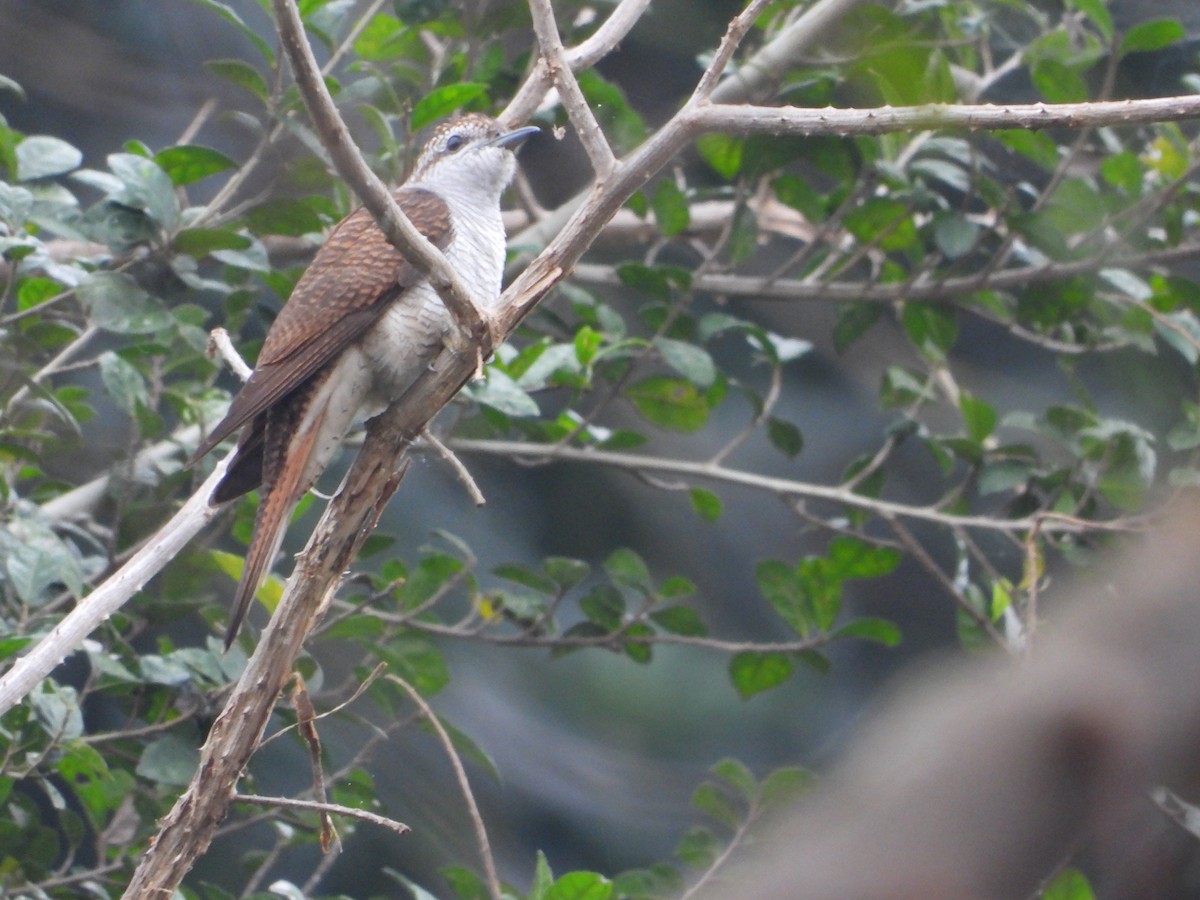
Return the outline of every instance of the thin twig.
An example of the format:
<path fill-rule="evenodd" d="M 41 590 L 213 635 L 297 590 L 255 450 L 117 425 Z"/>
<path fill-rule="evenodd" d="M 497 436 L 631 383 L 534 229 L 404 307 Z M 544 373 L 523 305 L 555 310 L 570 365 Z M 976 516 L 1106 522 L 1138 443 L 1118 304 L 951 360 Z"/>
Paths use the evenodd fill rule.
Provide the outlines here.
<path fill-rule="evenodd" d="M 565 58 L 564 51 L 550 0 L 528 0 L 535 32 L 543 58 L 565 109 L 591 162 L 598 182 L 605 181 L 616 164 L 616 160 L 600 126 L 581 91 L 570 65 Z"/>
<path fill-rule="evenodd" d="M 451 765 L 468 810 L 479 848 L 486 881 L 492 900 L 502 900 L 501 888 L 486 829 L 461 760 L 448 734 L 439 719 L 421 695 L 405 680 L 390 673 L 386 678 L 401 687 L 426 718 L 441 743 Z"/>
<path fill-rule="evenodd" d="M 410 827 L 395 820 L 361 809 L 336 804 L 305 800 L 238 793 L 232 798 L 234 802 L 301 810 L 318 813 L 329 813 L 363 820 L 387 829 L 397 834 L 403 835 L 411 831 Z"/>

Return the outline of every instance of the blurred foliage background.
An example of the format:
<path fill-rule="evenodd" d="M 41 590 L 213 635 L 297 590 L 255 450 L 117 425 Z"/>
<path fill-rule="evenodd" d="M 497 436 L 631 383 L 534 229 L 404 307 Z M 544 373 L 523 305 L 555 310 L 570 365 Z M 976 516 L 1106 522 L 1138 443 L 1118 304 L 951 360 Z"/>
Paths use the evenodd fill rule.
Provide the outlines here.
<path fill-rule="evenodd" d="M 612 896 L 678 896 L 763 807 L 796 793 L 836 755 L 886 678 L 934 651 L 1024 654 L 1053 610 L 1054 584 L 1109 552 L 1120 534 L 1195 480 L 1200 427 L 1195 136 L 1187 125 L 1156 127 L 794 138 L 706 136 L 637 194 L 581 264 L 435 426 L 472 470 L 489 502 L 478 510 L 436 454 L 420 454 L 305 661 L 303 674 L 321 710 L 343 703 L 382 661 L 429 697 L 464 753 L 504 879 L 521 889 L 572 869 L 617 879 Z M 354 206 L 309 129 L 263 8 L 256 2 L 0 0 L 0 616 L 0 655 L 15 656 L 152 534 L 198 481 L 181 463 L 237 384 L 204 354 L 208 328 L 224 326 L 249 361 L 323 232 Z M 240 503 L 1 723 L 0 880 L 11 893 L 114 896 L 180 786 L 253 636 L 226 657 L 216 640 L 253 516 L 253 496 Z M 819 49 L 774 74 L 767 102 L 811 107 L 1090 100 L 1197 93 L 1200 13 L 1193 2 L 927 0 L 853 8 Z M 401 880 L 441 896 L 480 896 L 474 840 L 445 758 L 398 689 L 375 679 L 363 697 L 320 724 L 331 798 L 384 811 L 415 829 L 404 838 L 345 821 L 343 854 L 321 857 L 311 815 L 239 807 L 187 883 L 194 896 L 235 896 L 284 878 L 314 895 L 397 896 Z M 380 175 L 398 183 L 426 125 L 460 109 L 500 110 L 536 52 L 523 3 L 313 0 L 299 4 L 344 114 Z M 656 1 L 616 51 L 579 79 L 618 154 L 638 145 L 686 99 L 739 3 Z M 547 132 L 524 149 L 509 244 L 519 266 L 526 228 L 588 186 L 587 160 L 552 98 L 533 117 Z M 303 743 L 287 736 L 257 753 L 246 782 L 258 794 L 301 795 L 312 783 Z M 780 36 L 806 5 L 780 1 L 760 17 L 738 59 Z M 567 46 L 590 34 L 611 3 L 556 3 Z M 285 548 L 301 548 L 321 502 L 296 520 Z M 321 484 L 335 489 L 346 459 Z"/>

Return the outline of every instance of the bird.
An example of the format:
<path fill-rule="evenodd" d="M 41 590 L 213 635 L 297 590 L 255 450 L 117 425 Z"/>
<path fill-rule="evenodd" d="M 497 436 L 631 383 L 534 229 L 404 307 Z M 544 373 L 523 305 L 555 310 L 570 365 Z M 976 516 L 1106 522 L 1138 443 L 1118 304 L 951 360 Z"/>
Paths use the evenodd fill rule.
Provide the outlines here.
<path fill-rule="evenodd" d="M 360 207 L 341 220 L 332 230 L 268 330 L 252 374 L 233 399 L 226 415 L 200 443 L 188 463 L 192 466 L 233 433 L 241 430 L 231 462 L 208 500 L 217 507 L 261 486 L 260 503 L 224 637 L 229 650 L 280 548 L 291 512 L 327 467 L 352 424 L 400 398 L 429 365 L 456 324 L 433 287 L 386 238 L 366 209 Z M 507 246 L 499 201 L 515 174 L 517 149 L 538 127 L 507 129 L 486 114 L 470 113 L 444 121 L 433 129 L 407 179 L 392 195 L 418 231 L 442 251 L 473 299 L 485 312 L 499 297 Z"/>

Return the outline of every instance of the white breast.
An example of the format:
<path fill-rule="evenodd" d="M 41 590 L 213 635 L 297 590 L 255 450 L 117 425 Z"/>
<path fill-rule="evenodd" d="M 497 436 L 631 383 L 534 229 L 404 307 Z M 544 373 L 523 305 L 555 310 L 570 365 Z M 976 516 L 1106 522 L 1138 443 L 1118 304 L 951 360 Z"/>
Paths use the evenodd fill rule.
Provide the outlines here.
<path fill-rule="evenodd" d="M 372 371 L 371 414 L 401 396 L 422 373 L 437 354 L 454 325 L 453 319 L 432 287 L 423 282 L 404 292 L 365 337 L 362 346 Z M 497 199 L 485 200 L 468 191 L 447 190 L 439 185 L 437 190 L 448 202 L 454 227 L 452 239 L 445 252 L 447 259 L 475 302 L 486 309 L 494 306 L 500 292 L 505 254 L 505 238 Z"/>

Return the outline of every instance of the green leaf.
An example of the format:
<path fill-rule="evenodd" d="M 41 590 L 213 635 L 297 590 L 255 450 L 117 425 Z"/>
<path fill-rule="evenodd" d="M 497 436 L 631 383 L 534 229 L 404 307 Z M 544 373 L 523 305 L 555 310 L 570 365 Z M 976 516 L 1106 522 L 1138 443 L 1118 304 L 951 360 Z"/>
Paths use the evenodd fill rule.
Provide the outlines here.
<path fill-rule="evenodd" d="M 487 92 L 487 84 L 463 82 L 446 85 L 434 90 L 424 97 L 414 106 L 411 118 L 411 129 L 416 131 L 485 96 Z"/>
<path fill-rule="evenodd" d="M 76 597 L 82 596 L 83 578 L 78 561 L 65 544 L 52 534 L 46 533 L 40 536 L 26 538 L 22 543 L 7 553 L 5 567 L 10 585 L 22 601 L 32 606 L 40 605 L 49 599 L 48 591 L 56 585 L 64 585 Z"/>
<path fill-rule="evenodd" d="M 632 148 L 646 139 L 646 127 L 640 116 L 628 100 L 621 88 L 604 78 L 595 68 L 578 73 L 577 80 L 588 105 L 592 108 L 610 143 L 619 154 Z"/>
<path fill-rule="evenodd" d="M 246 217 L 247 224 L 254 233 L 293 236 L 301 236 L 320 232 L 324 230 L 324 223 L 311 204 L 294 198 L 273 198 L 248 210 Z"/>
<path fill-rule="evenodd" d="M 717 839 L 710 829 L 702 826 L 696 826 L 689 829 L 680 840 L 675 849 L 675 855 L 688 866 L 697 869 L 708 869 L 715 859 L 719 848 Z"/>
<path fill-rule="evenodd" d="M 449 683 L 449 675 L 445 660 L 437 646 L 428 638 L 422 635 L 409 633 L 399 635 L 383 646 L 378 646 L 373 649 L 383 661 L 387 662 L 391 671 L 406 681 L 422 695 L 427 697 L 437 693 Z"/>
<path fill-rule="evenodd" d="M 997 415 L 995 409 L 984 401 L 978 399 L 967 393 L 963 392 L 960 398 L 960 405 L 967 434 L 970 439 L 977 442 L 981 442 L 991 435 L 997 425 Z"/>
<path fill-rule="evenodd" d="M 215 74 L 252 94 L 264 102 L 268 102 L 270 91 L 266 80 L 257 68 L 241 60 L 235 59 L 226 59 L 222 60 L 207 60 L 204 65 Z"/>
<path fill-rule="evenodd" d="M 650 203 L 660 230 L 667 237 L 671 237 L 685 230 L 690 222 L 690 215 L 688 201 L 675 182 L 669 178 L 664 178 L 658 182 L 651 199 Z"/>
<path fill-rule="evenodd" d="M 878 643 L 888 647 L 898 646 L 902 639 L 902 634 L 898 626 L 887 620 L 876 618 L 861 618 L 853 621 L 837 629 L 829 636 L 834 639 L 850 637 L 854 637 Z"/>
<path fill-rule="evenodd" d="M 145 381 L 139 371 L 132 365 L 112 351 L 106 351 L 99 357 L 99 364 L 101 377 L 107 391 L 123 411 L 132 416 L 136 414 L 139 405 L 146 406 L 150 402 L 148 390 Z"/>
<path fill-rule="evenodd" d="M 1121 54 L 1156 51 L 1185 39 L 1187 35 L 1181 23 L 1173 19 L 1164 18 L 1142 22 L 1129 29 L 1122 40 L 1120 47 Z"/>
<path fill-rule="evenodd" d="M 496 410 L 506 415 L 521 418 L 535 418 L 541 413 L 537 403 L 505 372 L 493 365 L 486 368 L 486 381 L 471 383 L 464 391 L 464 395 L 478 403 Z"/>
<path fill-rule="evenodd" d="M 564 591 L 573 588 L 587 576 L 591 568 L 585 561 L 563 557 L 549 557 L 543 562 L 543 567 L 546 572 L 558 585 Z"/>
<path fill-rule="evenodd" d="M 757 781 L 749 769 L 742 763 L 735 759 L 727 757 L 720 760 L 712 766 L 711 772 L 739 793 L 748 805 L 754 802 L 757 792 Z"/>
<path fill-rule="evenodd" d="M 698 613 L 690 607 L 681 605 L 662 608 L 650 613 L 650 619 L 665 631 L 672 634 L 697 637 L 706 635 L 708 631 Z"/>
<path fill-rule="evenodd" d="M 813 773 L 800 767 L 789 766 L 775 770 L 762 780 L 759 790 L 759 796 L 762 804 L 769 807 L 777 807 L 791 804 L 808 794 L 814 784 L 816 779 Z"/>
<path fill-rule="evenodd" d="M 539 849 L 536 855 L 535 871 L 527 900 L 544 900 L 546 893 L 553 883 L 553 873 L 544 852 Z"/>
<path fill-rule="evenodd" d="M 112 195 L 112 199 L 126 206 L 143 211 L 148 217 L 169 231 L 175 230 L 179 220 L 179 204 L 175 188 L 166 172 L 153 161 L 139 155 L 127 153 L 116 153 L 108 155 L 107 162 L 110 170 L 122 183 L 122 188 Z"/>
<path fill-rule="evenodd" d="M 741 169 L 744 151 L 744 142 L 732 136 L 719 133 L 715 133 L 702 136 L 695 144 L 701 156 L 717 174 L 728 180 L 733 179 Z"/>
<path fill-rule="evenodd" d="M 251 240 L 245 236 L 223 228 L 192 228 L 181 230 L 175 234 L 172 243 L 176 250 L 199 259 L 215 251 L 222 250 L 243 250 L 251 246 Z"/>
<path fill-rule="evenodd" d="M 626 391 L 628 397 L 642 416 L 652 423 L 665 429 L 689 433 L 700 430 L 708 421 L 709 413 L 708 402 L 692 382 L 663 376 L 654 376 L 635 384 Z"/>
<path fill-rule="evenodd" d="M 715 521 L 720 517 L 723 508 L 721 500 L 714 492 L 701 488 L 691 488 L 689 494 L 693 508 L 700 517 L 709 522 Z"/>
<path fill-rule="evenodd" d="M 755 571 L 756 584 L 763 596 L 792 629 L 802 636 L 807 636 L 814 627 L 809 600 L 798 572 L 792 567 L 780 561 L 766 560 L 757 565 Z"/>
<path fill-rule="evenodd" d="M 936 304 L 920 303 L 906 303 L 902 316 L 902 323 L 911 341 L 927 357 L 937 360 L 942 360 L 952 347 L 958 335 L 958 328 L 954 314 L 950 309 Z"/>
<path fill-rule="evenodd" d="M 734 656 L 730 663 L 730 677 L 739 694 L 745 699 L 780 685 L 790 677 L 795 668 L 795 661 L 785 653 L 771 652 L 764 653 L 745 651 Z"/>
<path fill-rule="evenodd" d="M 623 595 L 613 585 L 596 585 L 579 600 L 580 609 L 588 620 L 596 624 L 606 633 L 610 633 L 618 629 L 624 622 L 625 604 Z"/>
<path fill-rule="evenodd" d="M 846 579 L 869 579 L 881 577 L 891 573 L 899 563 L 901 556 L 899 551 L 890 547 L 878 547 L 856 538 L 847 536 L 841 536 L 831 539 L 828 556 L 839 578 Z"/>
<path fill-rule="evenodd" d="M 565 874 L 555 882 L 545 893 L 544 900 L 608 900 L 613 894 L 613 885 L 608 879 L 596 872 L 577 871 Z"/>
<path fill-rule="evenodd" d="M 660 336 L 654 339 L 654 343 L 667 365 L 701 389 L 708 389 L 716 379 L 716 367 L 711 356 L 706 350 L 690 343 Z"/>
<path fill-rule="evenodd" d="M 237 166 L 232 159 L 217 151 L 207 147 L 195 145 L 178 145 L 163 150 L 156 154 L 153 159 L 175 185 L 188 185 L 214 174 Z"/>
<path fill-rule="evenodd" d="M 150 780 L 158 784 L 173 787 L 182 787 L 188 784 L 199 762 L 199 750 L 195 744 L 173 734 L 169 734 L 158 738 L 146 746 L 136 768 L 137 775 Z"/>
<path fill-rule="evenodd" d="M 697 786 L 692 795 L 691 802 L 694 807 L 724 825 L 735 828 L 741 818 L 728 792 L 720 788 L 711 781 L 706 781 Z"/>
<path fill-rule="evenodd" d="M 634 551 L 628 548 L 617 548 L 603 564 L 606 571 L 615 582 L 635 589 L 645 594 L 653 592 L 653 585 L 648 568 L 644 560 Z"/>
<path fill-rule="evenodd" d="M 16 145 L 15 152 L 17 163 L 17 181 L 29 181 L 58 175 L 77 169 L 83 160 L 81 151 L 67 142 L 57 137 L 35 135 L 26 137 Z"/>
<path fill-rule="evenodd" d="M 767 434 L 771 444 L 789 457 L 794 458 L 803 450 L 803 437 L 798 427 L 791 423 L 775 417 L 768 417 L 767 424 Z"/>
<path fill-rule="evenodd" d="M 843 352 L 871 328 L 881 318 L 884 308 L 881 304 L 858 302 L 839 305 L 834 332 L 834 340 L 835 348 L 839 353 Z"/>
<path fill-rule="evenodd" d="M 218 0 L 192 0 L 195 2 L 215 12 L 238 29 L 244 37 L 251 41 L 269 64 L 274 62 L 274 54 L 268 45 L 258 34 L 254 29 L 247 25 L 238 13 L 227 4 Z"/>
<path fill-rule="evenodd" d="M 1092 22 L 1101 33 L 1106 43 L 1111 41 L 1113 34 L 1113 22 L 1110 14 L 1106 6 L 1106 0 L 1068 0 L 1068 3 L 1083 12 Z"/>
<path fill-rule="evenodd" d="M 91 322 L 98 327 L 120 334 L 148 334 L 172 327 L 176 322 L 162 302 L 146 293 L 129 275 L 119 272 L 97 271 L 89 274 L 77 289 L 77 295 L 87 308 Z"/>
<path fill-rule="evenodd" d="M 1095 895 L 1086 877 L 1078 870 L 1071 868 L 1066 868 L 1057 874 L 1050 884 L 1041 895 L 1041 900 L 1094 900 Z"/>
<path fill-rule="evenodd" d="M 622 284 L 661 300 L 665 301 L 670 299 L 671 291 L 671 285 L 664 272 L 640 263 L 625 263 L 617 266 L 617 274 Z"/>
<path fill-rule="evenodd" d="M 464 868 L 458 867 L 447 867 L 440 870 L 440 874 L 448 881 L 458 900 L 490 900 L 491 895 L 486 885 L 478 875 Z"/>
<path fill-rule="evenodd" d="M 550 577 L 532 568 L 517 564 L 509 564 L 496 567 L 492 572 L 497 576 L 532 589 L 537 592 L 551 596 L 559 594 L 559 588 L 556 582 Z"/>

